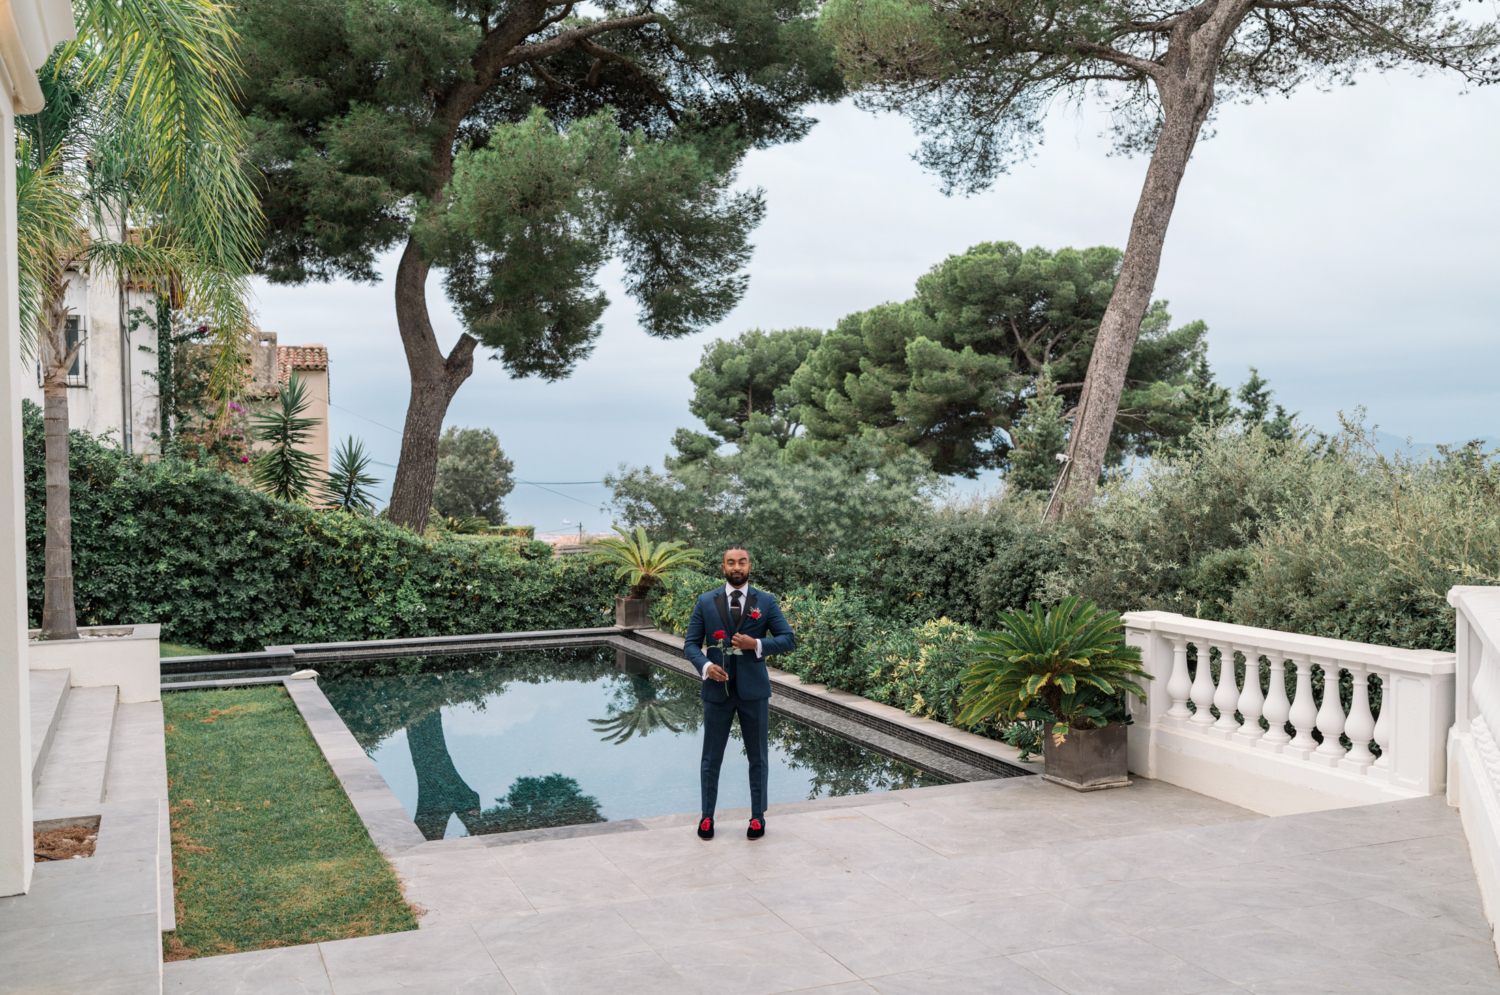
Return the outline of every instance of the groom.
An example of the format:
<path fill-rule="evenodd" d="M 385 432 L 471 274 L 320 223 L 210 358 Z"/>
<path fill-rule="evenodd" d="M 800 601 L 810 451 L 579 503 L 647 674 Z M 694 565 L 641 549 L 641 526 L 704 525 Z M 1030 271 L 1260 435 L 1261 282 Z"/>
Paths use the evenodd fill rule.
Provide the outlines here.
<path fill-rule="evenodd" d="M 748 585 L 752 566 L 746 548 L 735 544 L 725 551 L 722 568 L 726 584 L 699 597 L 686 632 L 684 651 L 701 676 L 704 713 L 704 741 L 701 765 L 702 818 L 697 831 L 702 840 L 712 839 L 720 769 L 733 718 L 738 714 L 741 735 L 749 760 L 749 779 L 752 815 L 746 838 L 758 839 L 764 836 L 767 787 L 769 698 L 772 693 L 764 656 L 791 653 L 796 641 L 773 596 Z"/>

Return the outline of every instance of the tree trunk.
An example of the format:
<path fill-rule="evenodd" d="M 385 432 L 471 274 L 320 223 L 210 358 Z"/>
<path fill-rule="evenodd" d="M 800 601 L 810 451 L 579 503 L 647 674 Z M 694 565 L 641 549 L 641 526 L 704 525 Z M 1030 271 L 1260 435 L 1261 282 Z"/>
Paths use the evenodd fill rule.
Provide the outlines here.
<path fill-rule="evenodd" d="M 1155 147 L 1133 221 L 1119 277 L 1106 310 L 1090 360 L 1067 447 L 1068 460 L 1063 465 L 1055 497 L 1048 507 L 1047 518 L 1054 521 L 1091 502 L 1101 473 L 1124 385 L 1128 366 L 1158 273 L 1163 245 L 1182 177 L 1202 126 L 1213 103 L 1217 50 L 1204 71 L 1188 65 L 1186 72 L 1157 81 L 1165 118 Z M 1169 58 L 1167 69 L 1176 68 Z"/>
<path fill-rule="evenodd" d="M 435 478 L 438 445 L 447 408 L 460 385 L 471 375 L 476 339 L 464 333 L 446 357 L 442 354 L 430 322 L 424 288 L 430 267 L 413 237 L 409 239 L 399 264 L 395 282 L 396 313 L 411 376 L 411 393 L 389 512 L 391 521 L 420 533 L 427 527 Z"/>
<path fill-rule="evenodd" d="M 72 574 L 67 383 L 67 365 L 48 368 L 44 384 L 44 403 L 46 499 L 45 577 L 42 634 L 45 639 L 78 639 Z"/>

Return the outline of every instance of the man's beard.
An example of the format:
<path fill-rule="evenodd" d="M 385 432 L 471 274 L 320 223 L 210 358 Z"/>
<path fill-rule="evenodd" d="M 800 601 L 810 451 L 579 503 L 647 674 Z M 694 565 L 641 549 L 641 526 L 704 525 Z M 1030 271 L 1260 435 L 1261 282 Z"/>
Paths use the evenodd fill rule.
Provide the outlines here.
<path fill-rule="evenodd" d="M 726 580 L 731 586 L 736 588 L 745 586 L 748 582 L 750 575 L 749 571 L 741 572 L 725 569 L 723 572 Z"/>

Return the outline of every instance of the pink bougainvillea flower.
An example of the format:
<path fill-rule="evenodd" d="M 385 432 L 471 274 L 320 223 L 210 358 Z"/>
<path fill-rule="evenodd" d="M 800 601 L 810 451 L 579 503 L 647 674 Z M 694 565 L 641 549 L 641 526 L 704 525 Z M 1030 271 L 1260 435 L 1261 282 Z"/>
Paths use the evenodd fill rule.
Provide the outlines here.
<path fill-rule="evenodd" d="M 241 459 L 242 463 L 247 463 L 250 461 L 248 456 L 242 456 Z"/>

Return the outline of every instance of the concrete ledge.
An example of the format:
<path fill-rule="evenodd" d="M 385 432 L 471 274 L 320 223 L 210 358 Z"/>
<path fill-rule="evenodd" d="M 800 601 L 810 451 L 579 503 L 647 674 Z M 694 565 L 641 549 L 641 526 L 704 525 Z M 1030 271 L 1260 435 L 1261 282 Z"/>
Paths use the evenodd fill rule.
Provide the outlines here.
<path fill-rule="evenodd" d="M 1449 804 L 1458 807 L 1478 885 L 1484 914 L 1492 929 L 1500 925 L 1500 795 L 1486 777 L 1486 767 L 1469 732 L 1459 733 L 1455 730 L 1451 738 L 1449 754 Z M 1500 957 L 1500 928 L 1495 933 L 1496 953 Z"/>
<path fill-rule="evenodd" d="M 1188 731 L 1135 724 L 1129 727 L 1132 773 L 1168 782 L 1266 815 L 1283 816 L 1424 797 L 1428 794 L 1334 768 L 1320 766 Z"/>
<path fill-rule="evenodd" d="M 313 679 L 287 679 L 283 683 L 367 831 L 379 849 L 390 858 L 427 841 L 374 764 L 359 745 L 341 718 Z"/>
<path fill-rule="evenodd" d="M 34 670 L 70 670 L 72 687 L 118 686 L 122 703 L 154 701 L 160 698 L 160 624 L 139 624 L 131 626 L 81 627 L 79 640 L 37 640 L 40 630 L 32 630 L 28 649 L 29 669 Z"/>

